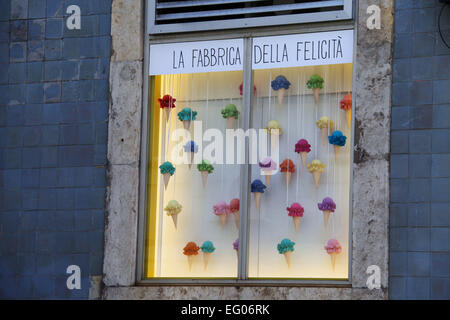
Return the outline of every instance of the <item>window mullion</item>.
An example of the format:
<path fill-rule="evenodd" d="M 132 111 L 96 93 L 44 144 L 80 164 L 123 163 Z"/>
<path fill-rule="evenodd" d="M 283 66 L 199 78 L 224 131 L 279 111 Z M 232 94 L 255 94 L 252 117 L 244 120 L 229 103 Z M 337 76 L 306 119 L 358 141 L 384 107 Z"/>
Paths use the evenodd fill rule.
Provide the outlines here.
<path fill-rule="evenodd" d="M 241 165 L 241 171 L 240 183 L 241 187 L 240 192 L 241 206 L 240 210 L 241 220 L 239 231 L 239 248 L 238 279 L 243 280 L 248 279 L 248 239 L 249 227 L 248 218 L 250 199 L 249 187 L 250 183 L 249 178 L 251 175 L 251 167 L 249 163 L 249 142 L 247 139 L 245 150 L 245 164 Z M 251 121 L 251 109 L 253 80 L 252 77 L 252 38 L 244 38 L 244 49 L 243 72 L 243 97 L 242 120 L 242 129 L 245 131 L 249 129 Z"/>

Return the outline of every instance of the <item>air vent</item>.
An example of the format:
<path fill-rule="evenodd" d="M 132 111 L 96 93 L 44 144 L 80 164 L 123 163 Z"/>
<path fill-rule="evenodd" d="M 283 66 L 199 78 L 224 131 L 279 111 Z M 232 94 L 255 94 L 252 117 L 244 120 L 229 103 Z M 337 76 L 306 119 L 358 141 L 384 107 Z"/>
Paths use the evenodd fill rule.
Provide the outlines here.
<path fill-rule="evenodd" d="M 148 7 L 149 12 L 148 31 L 152 34 L 197 31 L 241 28 L 263 26 L 291 24 L 323 21 L 352 19 L 352 0 L 224 0 L 148 0 Z"/>

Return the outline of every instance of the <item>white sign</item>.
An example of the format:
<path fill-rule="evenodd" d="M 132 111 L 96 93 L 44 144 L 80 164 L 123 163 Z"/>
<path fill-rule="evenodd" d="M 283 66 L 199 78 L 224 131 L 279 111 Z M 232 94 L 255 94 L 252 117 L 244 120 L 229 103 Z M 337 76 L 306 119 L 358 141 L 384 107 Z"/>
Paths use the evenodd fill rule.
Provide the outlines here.
<path fill-rule="evenodd" d="M 243 39 L 234 39 L 232 40 L 224 40 L 162 44 L 150 45 L 150 53 L 149 74 L 153 75 L 178 74 L 208 72 L 233 71 L 243 70 Z"/>
<path fill-rule="evenodd" d="M 253 39 L 252 58 L 252 69 L 264 69 L 320 65 L 350 63 L 353 61 L 353 30 L 337 31 L 269 37 L 259 37 Z M 243 39 L 224 40 L 150 45 L 150 52 L 149 75 L 155 75 L 178 74 L 208 72 L 231 71 L 243 70 Z"/>
<path fill-rule="evenodd" d="M 253 43 L 252 69 L 266 69 L 305 66 L 334 64 L 351 63 L 353 58 L 353 30 L 338 31 L 315 33 L 290 35 L 273 37 L 266 37 L 254 38 Z"/>

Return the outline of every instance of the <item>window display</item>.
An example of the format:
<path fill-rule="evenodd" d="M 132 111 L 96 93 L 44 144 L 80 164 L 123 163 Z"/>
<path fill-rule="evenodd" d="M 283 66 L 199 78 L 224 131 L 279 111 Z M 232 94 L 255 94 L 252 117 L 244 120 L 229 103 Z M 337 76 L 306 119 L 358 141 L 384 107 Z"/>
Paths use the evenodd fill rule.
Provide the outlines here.
<path fill-rule="evenodd" d="M 253 45 L 261 48 L 262 61 L 268 61 L 264 67 L 253 62 L 252 69 L 253 85 L 243 88 L 244 72 L 242 43 L 225 40 L 174 45 L 173 54 L 169 45 L 162 45 L 152 50 L 162 59 L 160 65 L 150 66 L 149 147 L 147 182 L 145 272 L 146 278 L 179 279 L 331 279 L 344 280 L 349 278 L 350 175 L 352 136 L 351 124 L 352 87 L 351 40 L 353 35 L 343 31 L 338 37 L 342 43 L 340 49 L 325 58 L 326 52 L 320 50 L 318 61 L 305 63 L 299 60 L 312 58 L 306 52 L 303 56 L 300 51 L 307 48 L 297 42 L 296 51 L 297 62 L 288 59 L 290 48 L 284 49 L 277 68 L 277 61 L 267 57 L 262 38 L 256 39 Z M 250 163 L 228 163 L 228 134 L 236 129 L 255 129 L 268 134 L 267 140 L 258 137 L 258 147 L 264 146 Z M 204 49 L 214 47 L 236 54 L 232 65 L 220 64 L 220 68 L 203 63 L 199 64 L 198 59 L 208 56 Z M 165 56 L 164 51 L 167 57 L 175 57 L 184 64 L 173 64 L 170 72 L 164 73 Z M 244 256 L 246 269 L 238 278 L 238 259 Z M 249 173 L 249 181 L 242 185 L 241 170 Z M 267 42 L 284 41 L 285 37 L 270 37 Z M 279 154 L 274 154 L 271 145 L 278 142 Z M 244 105 L 243 100 L 252 94 L 251 105 Z M 247 232 L 246 239 L 239 240 L 239 231 Z M 334 33 L 322 33 L 319 37 L 335 37 Z M 250 114 L 250 121 L 244 122 L 243 112 Z M 244 189 L 249 199 L 240 199 Z M 240 157 L 239 142 L 235 149 Z M 315 37 L 311 35 L 297 35 L 297 37 Z"/>

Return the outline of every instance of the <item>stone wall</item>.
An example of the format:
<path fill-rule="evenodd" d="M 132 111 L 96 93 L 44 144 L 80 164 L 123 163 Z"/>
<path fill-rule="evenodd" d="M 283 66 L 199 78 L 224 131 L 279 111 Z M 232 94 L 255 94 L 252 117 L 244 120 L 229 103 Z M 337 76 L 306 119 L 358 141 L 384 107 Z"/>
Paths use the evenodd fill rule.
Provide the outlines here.
<path fill-rule="evenodd" d="M 450 299 L 450 53 L 450 49 L 445 46 L 438 33 L 438 15 L 442 7 L 438 0 L 417 1 L 397 0 L 395 11 L 395 33 L 392 111 L 391 172 L 390 268 L 390 298 L 395 299 Z M 450 6 L 447 6 L 441 19 L 442 32 L 450 44 Z"/>
<path fill-rule="evenodd" d="M 110 22 L 111 0 L 2 0 L 0 4 L 0 299 L 20 298 L 25 299 L 83 299 L 99 297 L 103 261 L 105 197 L 106 193 L 106 150 L 108 126 L 108 86 L 110 58 Z M 66 8 L 71 4 L 79 5 L 81 12 L 81 30 L 69 30 L 66 26 Z M 68 290 L 66 268 L 71 264 L 81 267 L 81 290 Z"/>

